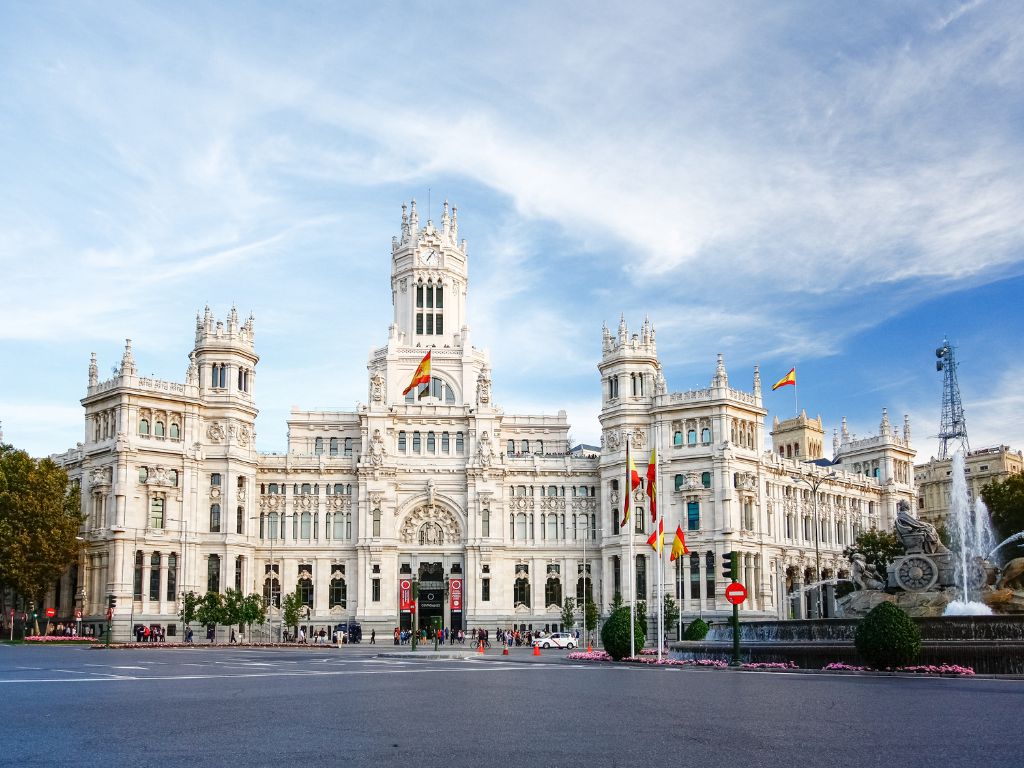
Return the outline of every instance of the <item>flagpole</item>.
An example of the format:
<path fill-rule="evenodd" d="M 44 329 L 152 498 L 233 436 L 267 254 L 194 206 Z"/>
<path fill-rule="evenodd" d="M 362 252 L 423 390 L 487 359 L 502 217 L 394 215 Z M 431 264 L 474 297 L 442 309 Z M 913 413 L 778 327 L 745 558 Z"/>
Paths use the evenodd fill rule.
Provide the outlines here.
<path fill-rule="evenodd" d="M 658 571 L 658 588 L 659 600 L 658 605 L 657 656 L 658 662 L 662 660 L 663 635 L 664 625 L 663 618 L 664 597 L 663 593 L 664 589 L 663 534 L 659 533 L 663 527 L 664 511 L 660 499 L 661 480 L 660 471 L 661 426 L 660 422 L 655 425 L 654 437 L 655 441 L 655 498 L 657 502 L 658 518 L 655 522 L 655 531 L 657 545 Z"/>
<path fill-rule="evenodd" d="M 632 529 L 633 523 L 630 519 L 630 515 L 624 515 L 626 524 L 626 533 L 628 537 L 629 559 L 626 570 L 628 575 L 629 592 L 627 594 L 631 595 L 630 604 L 630 657 L 635 656 L 635 604 L 636 596 L 634 546 Z M 632 479 L 630 463 L 630 443 L 632 436 L 632 431 L 626 433 L 626 456 L 625 475 L 626 479 L 624 492 L 627 494 L 624 508 L 632 512 Z"/>
<path fill-rule="evenodd" d="M 795 416 L 799 416 L 798 395 L 797 387 L 798 387 L 797 383 L 795 379 L 795 366 L 794 368 L 794 380 L 793 384 L 794 388 L 794 398 L 795 412 Z"/>

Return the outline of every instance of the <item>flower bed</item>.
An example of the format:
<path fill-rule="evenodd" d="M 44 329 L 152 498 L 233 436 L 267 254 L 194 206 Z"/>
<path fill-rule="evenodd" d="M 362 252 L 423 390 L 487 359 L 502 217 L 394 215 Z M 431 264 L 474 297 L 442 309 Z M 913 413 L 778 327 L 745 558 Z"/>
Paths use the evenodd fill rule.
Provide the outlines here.
<path fill-rule="evenodd" d="M 75 636 L 56 635 L 52 636 L 26 636 L 23 640 L 27 643 L 40 643 L 57 644 L 80 643 L 91 644 L 96 642 L 96 638 L 81 636 Z"/>
<path fill-rule="evenodd" d="M 947 664 L 938 665 L 919 665 L 907 666 L 885 671 L 904 673 L 934 675 L 969 676 L 975 676 L 974 668 L 964 666 Z M 871 671 L 879 671 L 866 666 L 851 665 L 838 662 L 827 664 L 823 669 L 827 671 L 848 671 L 852 672 Z"/>

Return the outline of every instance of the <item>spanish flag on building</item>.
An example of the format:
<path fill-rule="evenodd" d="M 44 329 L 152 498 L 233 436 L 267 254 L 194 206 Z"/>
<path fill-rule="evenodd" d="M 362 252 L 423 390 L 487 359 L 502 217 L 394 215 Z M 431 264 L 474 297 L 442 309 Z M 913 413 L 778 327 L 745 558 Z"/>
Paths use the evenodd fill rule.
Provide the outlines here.
<path fill-rule="evenodd" d="M 624 493 L 623 517 L 619 528 L 625 527 L 628 522 L 630 517 L 631 501 L 632 494 L 641 484 L 641 479 L 630 453 L 629 437 L 626 441 L 626 480 Z"/>
<path fill-rule="evenodd" d="M 794 366 L 789 372 L 772 386 L 772 392 L 786 385 L 796 385 L 796 371 Z"/>
<path fill-rule="evenodd" d="M 431 352 L 429 349 L 421 361 L 414 374 L 410 383 L 402 393 L 403 397 L 416 387 L 423 384 L 429 385 L 431 377 Z"/>
<path fill-rule="evenodd" d="M 689 551 L 685 544 L 685 540 L 684 533 L 681 526 L 677 526 L 677 530 L 675 534 L 675 539 L 671 548 L 670 561 L 675 561 L 677 558 L 689 553 Z"/>

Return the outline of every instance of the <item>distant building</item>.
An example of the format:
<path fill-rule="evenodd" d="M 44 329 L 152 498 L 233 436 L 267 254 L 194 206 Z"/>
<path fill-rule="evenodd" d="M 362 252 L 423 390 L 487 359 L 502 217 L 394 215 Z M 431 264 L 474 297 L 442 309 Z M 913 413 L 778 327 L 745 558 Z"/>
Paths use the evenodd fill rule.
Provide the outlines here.
<path fill-rule="evenodd" d="M 720 354 L 708 387 L 668 392 L 650 322 L 631 335 L 624 320 L 600 336 L 601 446 L 570 445 L 567 415 L 507 414 L 496 404 L 487 354 L 468 343 L 468 246 L 458 239 L 457 212 L 445 205 L 440 227 L 420 222 L 413 203 L 392 243 L 391 290 L 394 314 L 384 345 L 369 354 L 365 403 L 352 411 L 291 411 L 285 453 L 256 452 L 256 350 L 254 320 L 199 314 L 184 383 L 139 376 L 130 341 L 114 378 L 100 382 L 95 355 L 89 367 L 82 443 L 58 458 L 81 486 L 84 548 L 79 564 L 61 581 L 61 615 L 78 607 L 95 630 L 104 625 L 108 594 L 115 596 L 114 637 L 126 637 L 132 624 L 160 624 L 180 638 L 179 605 L 183 592 L 233 589 L 264 594 L 279 629 L 282 594 L 299 590 L 306 632 L 353 619 L 381 633 L 411 624 L 406 584 L 419 581 L 418 621 L 468 629 L 480 627 L 560 628 L 563 600 L 590 594 L 605 613 L 617 593 L 657 603 L 657 557 L 647 542 L 653 528 L 645 486 L 634 491 L 631 521 L 621 528 L 627 442 L 642 477 L 654 446 L 660 463 L 659 507 L 665 515 L 666 549 L 680 527 L 691 552 L 671 565 L 665 556 L 666 590 L 678 599 L 685 617 L 729 615 L 720 557 L 727 551 L 739 552 L 740 576 L 748 590 L 745 617 L 785 617 L 803 610 L 802 587 L 822 577 L 843 576 L 848 566 L 841 550 L 866 528 L 890 528 L 899 502 L 915 498 L 908 424 L 898 434 L 884 413 L 877 434 L 857 440 L 844 430 L 833 441 L 833 460 L 824 459 L 821 421 L 801 417 L 774 425 L 772 451 L 765 451 L 766 425 L 759 370 L 753 367 L 751 391 L 733 387 Z M 432 355 L 429 384 L 404 392 L 428 349 Z M 819 483 L 816 503 L 804 478 Z"/>
<path fill-rule="evenodd" d="M 920 518 L 938 527 L 946 523 L 950 505 L 952 458 L 939 459 L 933 457 L 926 463 L 914 467 L 917 490 L 917 511 Z M 969 498 L 973 500 L 980 497 L 982 488 L 993 481 L 1002 480 L 1012 474 L 1018 474 L 1024 471 L 1024 456 L 1020 450 L 1014 452 L 1006 445 L 970 451 L 965 458 L 965 471 Z"/>

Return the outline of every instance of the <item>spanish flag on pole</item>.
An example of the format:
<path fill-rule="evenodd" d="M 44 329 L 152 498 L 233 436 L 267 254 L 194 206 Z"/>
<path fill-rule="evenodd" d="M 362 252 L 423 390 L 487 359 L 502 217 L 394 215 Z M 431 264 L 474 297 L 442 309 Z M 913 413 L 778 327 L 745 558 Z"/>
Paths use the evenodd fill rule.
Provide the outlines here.
<path fill-rule="evenodd" d="M 677 526 L 677 530 L 675 534 L 675 539 L 672 546 L 670 557 L 670 561 L 673 561 L 685 554 L 689 554 L 689 551 L 685 544 L 685 538 L 681 526 Z"/>
<path fill-rule="evenodd" d="M 405 389 L 402 394 L 403 396 L 407 394 L 416 387 L 423 384 L 429 385 L 431 376 L 431 352 L 429 349 L 421 361 L 414 374 L 410 383 Z"/>
<path fill-rule="evenodd" d="M 664 520 L 659 518 L 657 528 L 648 539 L 647 544 L 660 554 L 663 548 L 664 542 Z"/>
<path fill-rule="evenodd" d="M 629 521 L 632 492 L 640 486 L 641 480 L 633 460 L 630 454 L 630 443 L 628 437 L 626 443 L 626 480 L 624 494 L 624 511 L 623 518 L 620 524 L 620 528 L 625 527 Z"/>
<path fill-rule="evenodd" d="M 650 499 L 650 510 L 652 523 L 657 520 L 656 483 L 656 448 L 652 448 L 647 471 L 647 494 Z"/>
<path fill-rule="evenodd" d="M 786 385 L 796 385 L 796 372 L 794 366 L 789 372 L 772 386 L 772 392 Z"/>

